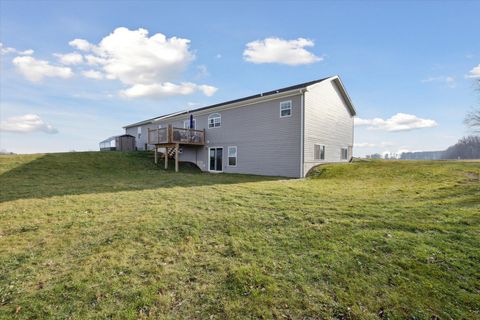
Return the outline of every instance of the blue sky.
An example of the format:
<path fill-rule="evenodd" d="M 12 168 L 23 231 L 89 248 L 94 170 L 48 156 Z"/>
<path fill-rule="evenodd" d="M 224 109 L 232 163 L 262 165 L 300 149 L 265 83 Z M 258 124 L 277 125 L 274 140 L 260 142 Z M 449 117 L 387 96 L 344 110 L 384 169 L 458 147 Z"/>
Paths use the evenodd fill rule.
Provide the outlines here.
<path fill-rule="evenodd" d="M 355 155 L 387 151 L 444 149 L 468 132 L 462 122 L 466 113 L 480 102 L 474 86 L 480 74 L 480 42 L 478 37 L 480 2 L 469 1 L 435 2 L 311 2 L 210 2 L 98 1 L 64 2 L 0 1 L 0 33 L 2 47 L 0 85 L 1 120 L 0 149 L 20 153 L 84 150 L 97 150 L 99 141 L 109 136 L 122 133 L 123 125 L 170 112 L 198 107 L 332 75 L 340 75 L 357 109 L 359 119 L 355 132 Z"/>

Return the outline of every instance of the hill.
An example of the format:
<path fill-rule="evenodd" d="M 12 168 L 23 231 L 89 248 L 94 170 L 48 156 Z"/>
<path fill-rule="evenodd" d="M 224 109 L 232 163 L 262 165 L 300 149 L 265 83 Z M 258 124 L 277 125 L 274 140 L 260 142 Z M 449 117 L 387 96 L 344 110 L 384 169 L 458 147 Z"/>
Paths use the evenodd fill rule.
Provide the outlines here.
<path fill-rule="evenodd" d="M 301 180 L 243 175 L 207 174 L 184 167 L 180 173 L 166 172 L 154 166 L 147 153 L 92 153 L 0 156 L 0 319 L 67 318 L 82 319 L 105 318 L 172 318 L 187 319 L 266 318 L 383 319 L 480 318 L 480 302 L 478 298 L 480 259 L 480 162 L 363 161 L 318 167 L 308 179 Z"/>

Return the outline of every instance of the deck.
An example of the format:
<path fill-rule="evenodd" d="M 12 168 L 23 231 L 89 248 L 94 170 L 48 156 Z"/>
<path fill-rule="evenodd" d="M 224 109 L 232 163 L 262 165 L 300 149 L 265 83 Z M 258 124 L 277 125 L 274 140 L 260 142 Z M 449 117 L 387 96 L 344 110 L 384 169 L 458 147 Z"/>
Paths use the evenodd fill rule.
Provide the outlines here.
<path fill-rule="evenodd" d="M 205 144 L 205 130 L 201 130 L 181 128 L 177 128 L 172 126 L 167 126 L 169 127 L 148 130 L 148 144 L 160 146 L 165 145 L 173 145 L 177 144 L 184 145 L 197 145 L 201 146 Z"/>
<path fill-rule="evenodd" d="M 175 159 L 175 171 L 178 172 L 179 168 L 178 161 L 179 163 L 179 151 L 180 145 L 203 146 L 205 143 L 205 130 L 200 130 L 184 128 L 177 128 L 170 125 L 168 127 L 155 129 L 149 129 L 147 140 L 148 144 L 155 145 L 154 152 L 154 160 L 156 165 L 158 162 L 158 148 L 165 148 L 163 156 L 164 156 L 165 169 L 168 169 L 168 158 L 170 153 Z"/>

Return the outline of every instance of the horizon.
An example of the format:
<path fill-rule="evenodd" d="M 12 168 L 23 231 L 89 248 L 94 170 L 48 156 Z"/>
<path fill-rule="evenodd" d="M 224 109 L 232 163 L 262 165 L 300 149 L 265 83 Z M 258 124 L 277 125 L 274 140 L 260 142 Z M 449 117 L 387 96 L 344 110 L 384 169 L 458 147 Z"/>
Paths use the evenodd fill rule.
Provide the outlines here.
<path fill-rule="evenodd" d="M 108 137 L 125 133 L 122 126 L 172 112 L 206 106 L 339 74 L 356 109 L 354 156 L 359 157 L 374 154 L 445 150 L 470 133 L 463 122 L 465 115 L 479 104 L 479 96 L 475 89 L 480 77 L 480 45 L 475 32 L 480 29 L 480 3 L 467 1 L 447 2 L 340 2 L 307 3 L 311 9 L 302 11 L 302 19 L 291 19 L 303 6 L 297 2 L 284 2 L 273 8 L 267 2 L 255 2 L 255 10 L 241 3 L 197 2 L 58 2 L 1 1 L 0 6 L 1 69 L 0 80 L 0 150 L 15 153 L 38 153 L 98 150 L 98 143 Z"/>

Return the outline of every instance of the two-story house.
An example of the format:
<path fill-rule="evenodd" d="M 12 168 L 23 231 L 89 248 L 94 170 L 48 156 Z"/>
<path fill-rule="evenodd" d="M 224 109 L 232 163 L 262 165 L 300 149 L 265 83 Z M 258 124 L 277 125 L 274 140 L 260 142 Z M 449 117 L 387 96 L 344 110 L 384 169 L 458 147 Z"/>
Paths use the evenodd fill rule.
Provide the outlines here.
<path fill-rule="evenodd" d="M 126 133 L 136 137 L 136 145 L 139 150 L 154 148 L 157 160 L 157 149 L 164 155 L 175 157 L 179 161 L 186 161 L 194 163 L 203 171 L 237 173 L 294 177 L 304 177 L 311 168 L 321 163 L 348 162 L 352 156 L 355 109 L 339 77 L 335 76 L 326 78 L 196 109 L 169 114 L 125 126 Z"/>

